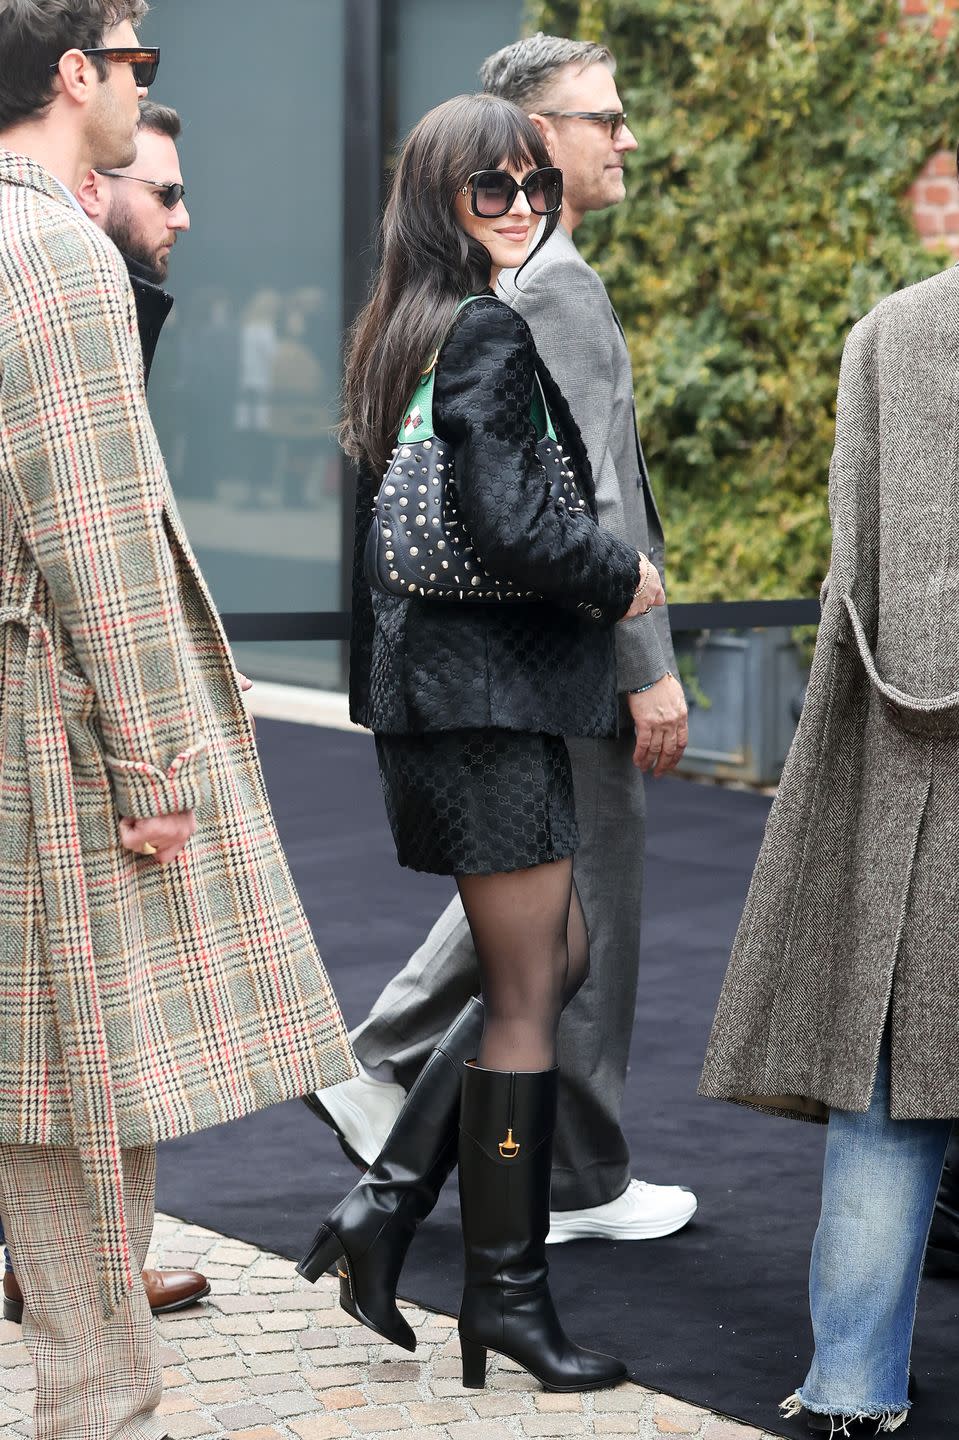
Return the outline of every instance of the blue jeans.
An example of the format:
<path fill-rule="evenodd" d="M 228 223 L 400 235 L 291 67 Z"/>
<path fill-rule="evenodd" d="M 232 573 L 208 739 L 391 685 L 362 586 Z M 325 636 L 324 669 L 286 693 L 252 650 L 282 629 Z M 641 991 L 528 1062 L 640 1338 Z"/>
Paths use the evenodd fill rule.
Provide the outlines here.
<path fill-rule="evenodd" d="M 815 1348 L 811 1369 L 796 1397 L 808 1411 L 891 1420 L 909 1408 L 908 1381 L 913 1328 L 922 1264 L 952 1122 L 948 1120 L 891 1120 L 889 1113 L 890 1065 L 888 1035 L 883 1039 L 871 1107 L 865 1114 L 833 1111 L 829 1121 L 824 1170 L 821 1216 L 814 1243 L 810 1271 L 810 1302 Z"/>

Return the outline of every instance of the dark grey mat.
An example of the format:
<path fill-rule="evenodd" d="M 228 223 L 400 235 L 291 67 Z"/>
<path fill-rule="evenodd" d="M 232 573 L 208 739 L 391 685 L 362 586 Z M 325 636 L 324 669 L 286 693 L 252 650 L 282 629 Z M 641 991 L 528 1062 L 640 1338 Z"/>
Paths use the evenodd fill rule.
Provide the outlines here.
<path fill-rule="evenodd" d="M 696 1098 L 696 1082 L 717 994 L 769 804 L 757 796 L 668 780 L 648 785 L 650 816 L 643 967 L 625 1115 L 637 1176 L 690 1184 L 701 1198 L 698 1218 L 682 1233 L 659 1241 L 612 1245 L 586 1241 L 549 1249 L 556 1300 L 573 1337 L 624 1356 L 636 1381 L 786 1435 L 806 1435 L 802 1423 L 778 1421 L 776 1403 L 802 1381 L 812 1348 L 805 1300 L 808 1253 L 816 1221 L 823 1133 L 819 1127 L 769 1118 Z M 383 985 L 421 939 L 453 890 L 450 881 L 401 872 L 393 856 L 370 743 L 365 737 L 260 721 L 261 749 L 281 833 L 348 1023 L 358 1023 Z M 304 1252 L 319 1221 L 356 1177 L 331 1135 L 299 1102 L 293 1102 L 241 1122 L 161 1147 L 158 1208 L 296 1259 Z M 954 1386 L 959 1285 L 934 1280 L 922 1288 L 914 1360 L 922 1398 L 905 1433 L 922 1440 L 945 1440 L 959 1422 Z M 455 1314 L 461 1263 L 454 1184 L 411 1250 L 402 1288 L 407 1298 Z"/>

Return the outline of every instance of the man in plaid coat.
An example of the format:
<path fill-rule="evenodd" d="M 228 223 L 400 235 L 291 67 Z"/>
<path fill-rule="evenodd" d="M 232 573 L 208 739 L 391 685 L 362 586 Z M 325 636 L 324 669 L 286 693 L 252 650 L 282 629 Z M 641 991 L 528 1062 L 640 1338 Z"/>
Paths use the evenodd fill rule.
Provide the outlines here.
<path fill-rule="evenodd" d="M 142 0 L 0 0 L 0 990 L 5 1020 L 0 1036 L 0 1204 L 25 1297 L 24 1336 L 37 1370 L 36 1440 L 154 1440 L 160 1373 L 151 1316 L 139 1277 L 152 1227 L 155 1143 L 291 1098 L 354 1073 L 348 1039 L 279 845 L 227 641 L 179 519 L 146 407 L 135 307 L 118 250 L 80 214 L 71 195 L 90 166 L 121 169 L 134 158 L 138 107 L 154 58 L 138 47 L 132 24 L 147 8 Z"/>

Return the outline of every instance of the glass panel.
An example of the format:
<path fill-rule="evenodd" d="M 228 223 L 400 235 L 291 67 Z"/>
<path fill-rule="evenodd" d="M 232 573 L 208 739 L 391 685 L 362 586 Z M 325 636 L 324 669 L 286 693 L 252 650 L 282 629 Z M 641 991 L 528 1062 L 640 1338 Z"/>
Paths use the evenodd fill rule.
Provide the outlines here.
<path fill-rule="evenodd" d="M 396 84 L 396 108 L 398 135 L 402 137 L 431 108 L 454 95 L 479 90 L 478 69 L 485 57 L 520 37 L 524 7 L 523 0 L 486 0 L 478 6 L 451 5 L 448 0 L 397 0 L 392 8 L 395 14 Z"/>
<path fill-rule="evenodd" d="M 224 612 L 338 610 L 341 586 L 341 463 L 334 437 L 340 379 L 343 173 L 342 169 L 344 0 L 275 0 L 268 6 L 238 6 L 234 0 L 167 0 L 151 11 L 141 31 L 144 42 L 162 46 L 160 73 L 150 96 L 179 109 L 185 125 L 180 150 L 193 227 L 173 252 L 168 285 L 178 302 L 160 343 L 150 388 L 150 402 L 184 520 L 218 605 Z M 306 645 L 237 653 L 257 676 L 330 686 L 341 683 L 335 648 Z"/>

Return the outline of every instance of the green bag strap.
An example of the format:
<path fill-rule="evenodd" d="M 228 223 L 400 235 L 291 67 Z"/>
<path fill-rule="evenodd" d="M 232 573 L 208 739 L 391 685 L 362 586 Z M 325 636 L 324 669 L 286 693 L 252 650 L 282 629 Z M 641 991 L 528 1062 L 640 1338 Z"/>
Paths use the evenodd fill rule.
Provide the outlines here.
<path fill-rule="evenodd" d="M 433 399 L 436 366 L 439 353 L 437 348 L 427 369 L 423 372 L 405 413 L 397 437 L 398 445 L 408 445 L 435 438 L 433 418 Z M 536 430 L 538 440 L 546 437 L 556 443 L 557 438 L 546 402 L 538 372 L 535 377 L 536 382 L 530 408 L 530 418 Z M 458 304 L 454 313 L 454 319 L 470 303 L 485 296 L 476 295 L 467 297 Z"/>

